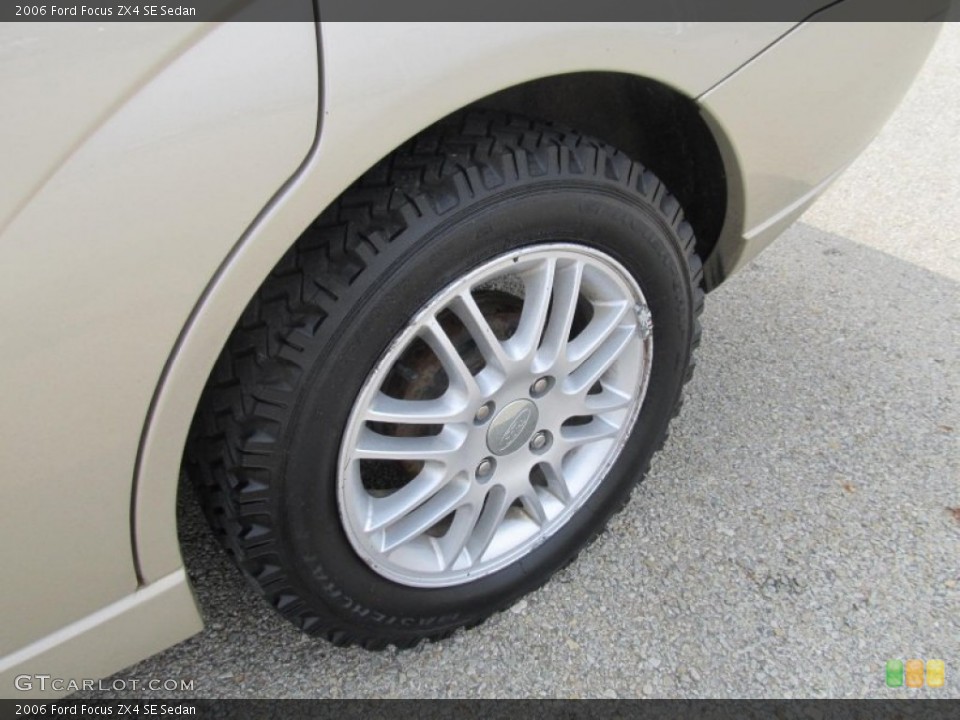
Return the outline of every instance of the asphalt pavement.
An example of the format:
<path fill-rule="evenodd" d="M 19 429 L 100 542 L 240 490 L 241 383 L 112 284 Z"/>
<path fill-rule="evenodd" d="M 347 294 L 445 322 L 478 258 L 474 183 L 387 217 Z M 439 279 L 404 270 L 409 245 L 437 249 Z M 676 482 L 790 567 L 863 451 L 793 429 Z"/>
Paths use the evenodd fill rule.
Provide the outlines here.
<path fill-rule="evenodd" d="M 181 512 L 184 556 L 207 622 L 202 634 L 116 675 L 120 678 L 193 679 L 193 697 L 906 697 L 960 697 L 960 341 L 960 24 L 947 27 L 915 86 L 878 139 L 804 218 L 746 269 L 708 297 L 697 374 L 687 389 L 686 403 L 647 479 L 600 539 L 547 586 L 474 630 L 411 651 L 342 649 L 306 637 L 271 611 L 243 581 L 213 540 L 187 493 Z M 889 690 L 883 683 L 887 658 L 944 659 L 947 679 L 943 689 Z M 150 697 L 150 693 L 89 693 L 91 697 Z"/>

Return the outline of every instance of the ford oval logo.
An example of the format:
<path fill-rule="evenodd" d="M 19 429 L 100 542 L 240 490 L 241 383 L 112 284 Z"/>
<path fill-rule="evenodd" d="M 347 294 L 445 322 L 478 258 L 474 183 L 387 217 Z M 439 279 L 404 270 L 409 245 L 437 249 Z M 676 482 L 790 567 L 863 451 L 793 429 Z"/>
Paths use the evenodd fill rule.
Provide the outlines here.
<path fill-rule="evenodd" d="M 534 430 L 538 415 L 537 405 L 528 400 L 518 400 L 509 404 L 495 417 L 488 431 L 487 442 L 489 448 L 495 455 L 505 455 L 513 452 L 525 444 Z"/>
<path fill-rule="evenodd" d="M 514 418 L 503 433 L 501 440 L 502 444 L 501 451 L 513 443 L 521 435 L 528 425 L 534 412 L 528 408 L 524 408 L 519 415 Z"/>

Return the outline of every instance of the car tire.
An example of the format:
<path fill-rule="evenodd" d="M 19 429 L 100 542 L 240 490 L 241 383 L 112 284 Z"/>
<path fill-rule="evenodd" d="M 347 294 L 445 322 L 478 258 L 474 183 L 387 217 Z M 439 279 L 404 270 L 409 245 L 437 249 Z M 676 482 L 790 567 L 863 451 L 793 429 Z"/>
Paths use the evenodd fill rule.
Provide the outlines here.
<path fill-rule="evenodd" d="M 207 383 L 190 435 L 185 463 L 212 527 L 244 574 L 274 608 L 305 631 L 339 644 L 407 647 L 477 624 L 538 587 L 576 556 L 624 505 L 663 441 L 692 368 L 703 298 L 695 238 L 678 202 L 649 170 L 603 142 L 559 126 L 496 113 L 475 112 L 450 118 L 414 138 L 365 174 L 313 223 L 282 258 L 242 314 Z"/>

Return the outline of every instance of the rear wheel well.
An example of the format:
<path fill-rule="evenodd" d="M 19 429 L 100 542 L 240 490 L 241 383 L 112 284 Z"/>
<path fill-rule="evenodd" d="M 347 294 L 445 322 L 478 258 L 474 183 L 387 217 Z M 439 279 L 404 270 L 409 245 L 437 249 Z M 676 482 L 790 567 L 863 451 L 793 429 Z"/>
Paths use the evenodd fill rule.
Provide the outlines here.
<path fill-rule="evenodd" d="M 650 79 L 616 72 L 579 72 L 542 78 L 505 89 L 473 103 L 470 107 L 504 111 L 564 124 L 609 143 L 650 168 L 679 200 L 696 234 L 698 255 L 706 261 L 717 242 L 724 222 L 727 206 L 727 180 L 724 164 L 712 133 L 703 119 L 695 102 L 674 89 Z"/>

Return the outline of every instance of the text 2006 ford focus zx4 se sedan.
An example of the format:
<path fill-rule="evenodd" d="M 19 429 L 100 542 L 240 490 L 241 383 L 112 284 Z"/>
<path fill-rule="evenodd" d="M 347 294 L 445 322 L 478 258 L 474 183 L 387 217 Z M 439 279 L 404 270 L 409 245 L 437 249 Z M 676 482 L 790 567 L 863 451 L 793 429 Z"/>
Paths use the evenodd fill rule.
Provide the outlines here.
<path fill-rule="evenodd" d="M 196 633 L 203 625 L 180 556 L 175 508 L 180 478 L 241 572 L 270 605 L 304 631 L 339 645 L 404 648 L 478 623 L 550 580 L 622 509 L 663 440 L 693 366 L 704 297 L 792 223 L 873 138 L 906 91 L 936 38 L 944 2 L 917 3 L 919 23 L 833 23 L 854 1 L 806 0 L 805 22 L 504 23 L 8 23 L 0 27 L 0 343 L 0 578 L 0 696 L 66 694 L 73 678 L 100 678 Z"/>

